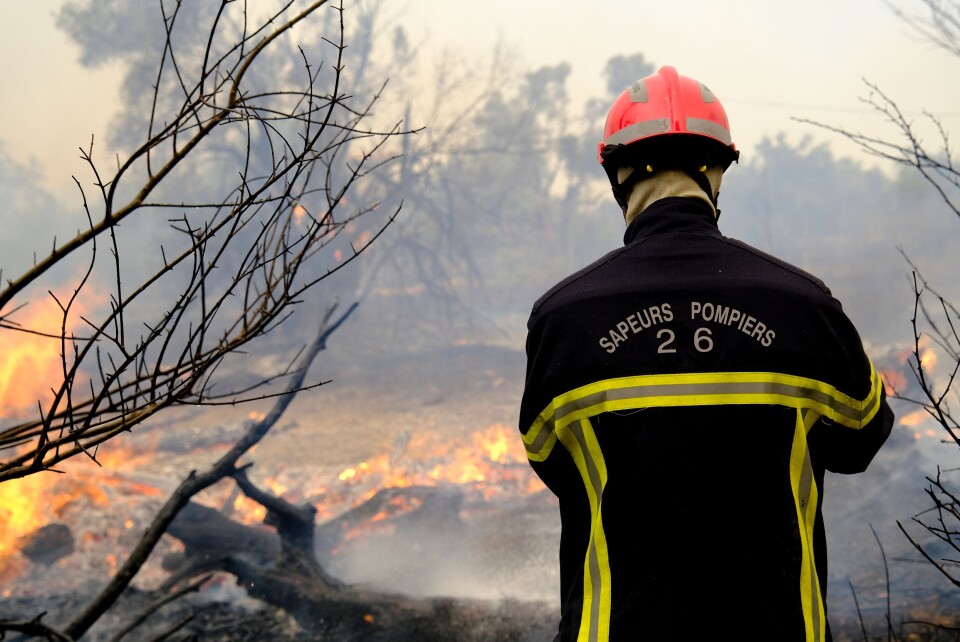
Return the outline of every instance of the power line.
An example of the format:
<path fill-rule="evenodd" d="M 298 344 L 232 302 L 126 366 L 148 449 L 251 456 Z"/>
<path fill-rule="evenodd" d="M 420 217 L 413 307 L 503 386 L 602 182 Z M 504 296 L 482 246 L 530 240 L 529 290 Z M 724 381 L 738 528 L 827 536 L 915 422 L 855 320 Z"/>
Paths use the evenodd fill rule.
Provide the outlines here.
<path fill-rule="evenodd" d="M 792 103 L 773 101 L 731 99 L 725 99 L 725 103 L 755 106 L 759 107 L 797 110 L 816 111 L 836 113 L 867 114 L 880 113 L 868 106 L 858 107 L 844 107 L 838 106 Z M 942 112 L 932 111 L 928 112 L 913 110 L 901 110 L 907 116 L 924 116 L 930 113 L 939 118 L 960 118 L 960 112 Z"/>

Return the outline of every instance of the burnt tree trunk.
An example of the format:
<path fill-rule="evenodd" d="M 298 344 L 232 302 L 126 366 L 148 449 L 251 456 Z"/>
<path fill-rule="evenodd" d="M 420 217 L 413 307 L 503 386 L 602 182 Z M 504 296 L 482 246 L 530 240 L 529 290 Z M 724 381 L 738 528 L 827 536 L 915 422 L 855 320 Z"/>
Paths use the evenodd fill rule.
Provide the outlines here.
<path fill-rule="evenodd" d="M 220 571 L 231 574 L 249 595 L 288 612 L 307 634 L 327 640 L 453 640 L 464 641 L 543 640 L 552 638 L 556 631 L 555 616 L 550 607 L 540 604 L 444 598 L 416 598 L 346 585 L 324 571 L 318 561 L 341 543 L 343 534 L 364 523 L 400 497 L 417 503 L 419 507 L 394 519 L 429 519 L 452 525 L 457 521 L 461 497 L 458 492 L 426 487 L 384 489 L 368 501 L 315 529 L 313 506 L 296 506 L 257 488 L 243 475 L 237 479 L 244 493 L 267 508 L 265 523 L 275 527 L 276 533 L 235 522 L 221 512 L 192 503 L 184 509 L 167 532 L 185 544 L 184 556 L 165 560 L 165 565 L 173 571 L 167 588 L 203 572 Z M 317 551 L 314 533 L 319 529 L 320 545 Z"/>

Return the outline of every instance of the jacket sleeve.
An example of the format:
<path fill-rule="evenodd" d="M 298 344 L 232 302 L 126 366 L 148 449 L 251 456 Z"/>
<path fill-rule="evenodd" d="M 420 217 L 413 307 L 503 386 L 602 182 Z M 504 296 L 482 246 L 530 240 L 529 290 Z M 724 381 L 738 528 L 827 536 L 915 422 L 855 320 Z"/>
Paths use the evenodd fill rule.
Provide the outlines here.
<path fill-rule="evenodd" d="M 890 435 L 894 422 L 894 413 L 888 403 L 882 380 L 864 351 L 860 337 L 852 323 L 841 309 L 835 299 L 827 314 L 828 332 L 827 341 L 833 343 L 829 380 L 842 391 L 862 403 L 863 419 L 858 427 L 843 426 L 822 416 L 812 427 L 808 436 L 808 442 L 814 455 L 827 470 L 836 473 L 849 474 L 863 472 Z"/>
<path fill-rule="evenodd" d="M 885 398 L 885 393 L 881 390 L 881 402 L 876 414 L 864 425 L 857 430 L 838 425 L 822 417 L 812 428 L 808 439 L 811 449 L 826 469 L 835 473 L 850 474 L 863 472 L 890 435 L 895 417 Z"/>

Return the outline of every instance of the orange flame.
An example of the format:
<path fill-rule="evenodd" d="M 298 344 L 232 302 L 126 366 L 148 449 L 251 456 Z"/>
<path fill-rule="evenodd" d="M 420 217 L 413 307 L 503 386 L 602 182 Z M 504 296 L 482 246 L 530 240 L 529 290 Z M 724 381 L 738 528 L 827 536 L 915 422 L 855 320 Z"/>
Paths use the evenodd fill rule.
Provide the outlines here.
<path fill-rule="evenodd" d="M 906 427 L 915 427 L 924 423 L 931 417 L 925 409 L 920 409 L 908 413 L 899 419 L 899 424 Z"/>
<path fill-rule="evenodd" d="M 929 344 L 929 341 L 926 341 L 926 337 L 922 337 L 920 343 L 920 365 L 928 372 L 932 372 L 937 363 L 937 354 Z"/>
<path fill-rule="evenodd" d="M 66 357 L 69 366 L 72 353 L 71 337 L 81 334 L 81 320 L 108 300 L 94 284 L 86 283 L 78 294 L 68 289 L 31 300 L 18 311 L 16 303 L 11 304 L 7 310 L 14 310 L 3 317 L 7 325 L 23 329 L 0 328 L 0 417 L 20 417 L 29 412 L 36 412 L 37 404 L 46 404 L 54 398 L 51 389 L 58 389 L 63 381 L 62 335 L 67 338 Z M 70 301 L 74 297 L 69 306 L 69 311 L 66 315 L 60 305 Z M 78 379 L 73 382 L 81 390 L 87 383 Z"/>
<path fill-rule="evenodd" d="M 239 495 L 233 501 L 232 508 L 238 518 L 243 524 L 250 525 L 263 523 L 267 512 L 265 507 L 243 495 Z"/>
<path fill-rule="evenodd" d="M 900 391 L 905 390 L 907 386 L 907 381 L 906 377 L 902 371 L 888 369 L 879 371 L 880 376 L 884 386 L 885 393 L 889 396 L 895 395 Z"/>
<path fill-rule="evenodd" d="M 379 489 L 406 487 L 417 485 L 435 486 L 443 484 L 469 485 L 482 494 L 485 499 L 491 499 L 498 493 L 537 493 L 545 488 L 526 462 L 526 455 L 519 435 L 513 430 L 501 424 L 495 424 L 471 435 L 469 445 L 460 440 L 437 441 L 437 436 L 418 434 L 412 437 L 405 449 L 405 457 L 400 461 L 383 454 L 342 471 L 337 479 L 345 485 L 353 488 L 366 487 L 367 491 L 360 495 L 354 505 L 361 503 L 374 495 Z M 329 507 L 317 503 L 318 515 L 329 514 Z"/>
<path fill-rule="evenodd" d="M 307 209 L 298 203 L 294 206 L 292 211 L 294 219 L 294 221 L 297 225 L 301 225 L 304 219 L 308 213 Z"/>
<path fill-rule="evenodd" d="M 24 477 L 5 481 L 0 487 L 0 583 L 14 579 L 21 571 L 10 572 L 24 565 L 17 555 L 23 543 L 22 539 L 42 527 L 64 516 L 75 505 L 87 511 L 87 506 L 105 509 L 111 505 L 108 489 L 122 485 L 125 493 L 156 497 L 164 493 L 158 488 L 123 478 L 116 473 L 140 466 L 152 455 L 139 453 L 130 448 L 101 448 L 97 460 L 103 465 L 106 461 L 110 466 L 98 467 L 83 459 L 63 462 L 58 467 L 64 474 L 41 472 Z M 95 536 L 88 532 L 80 537 L 85 542 Z M 128 518 L 123 525 L 128 529 L 136 525 Z"/>

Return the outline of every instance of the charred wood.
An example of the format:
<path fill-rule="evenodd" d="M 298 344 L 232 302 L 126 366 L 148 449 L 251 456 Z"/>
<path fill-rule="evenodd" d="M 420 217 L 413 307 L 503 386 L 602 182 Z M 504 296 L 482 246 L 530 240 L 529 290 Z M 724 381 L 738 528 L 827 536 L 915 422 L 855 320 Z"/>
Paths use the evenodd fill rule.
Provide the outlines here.
<path fill-rule="evenodd" d="M 298 573 L 310 578 L 314 578 L 331 588 L 341 588 L 344 584 L 324 571 L 314 553 L 314 542 L 316 509 L 313 505 L 307 504 L 296 506 L 279 497 L 263 491 L 250 482 L 245 472 L 241 470 L 234 474 L 237 484 L 249 498 L 255 500 L 267 509 L 265 524 L 275 527 L 280 538 L 281 548 L 280 556 L 277 562 L 277 567 L 288 573 Z"/>
<path fill-rule="evenodd" d="M 321 559 L 329 556 L 350 533 L 375 525 L 378 520 L 390 519 L 402 527 L 404 521 L 416 520 L 418 524 L 452 533 L 464 527 L 459 515 L 463 502 L 463 492 L 456 487 L 444 488 L 424 486 L 407 487 L 382 489 L 367 501 L 318 527 L 317 532 L 317 549 Z"/>
<path fill-rule="evenodd" d="M 51 565 L 61 558 L 71 554 L 74 550 L 74 539 L 70 528 L 66 524 L 58 523 L 52 523 L 42 527 L 20 540 L 20 552 L 33 562 L 47 565 Z"/>
<path fill-rule="evenodd" d="M 193 505 L 183 511 L 184 521 L 169 531 L 183 542 L 188 556 L 174 576 L 179 582 L 197 570 L 225 572 L 233 576 L 248 595 L 287 612 L 308 635 L 327 640 L 540 640 L 552 637 L 553 611 L 548 606 L 445 598 L 418 598 L 347 585 L 325 574 L 318 559 L 328 558 L 347 535 L 372 524 L 391 522 L 395 527 L 409 520 L 451 530 L 465 527 L 458 517 L 463 498 L 459 489 L 416 487 L 384 489 L 356 508 L 316 528 L 317 544 L 313 543 L 313 507 L 296 506 L 257 488 L 243 475 L 243 492 L 268 508 L 268 520 L 277 530 L 276 534 L 234 522 L 218 511 Z M 223 534 L 230 545 L 216 547 L 224 553 L 215 554 L 201 541 Z M 271 550 L 276 557 L 272 564 L 263 553 Z M 191 560 L 190 555 L 202 555 L 203 559 Z"/>

